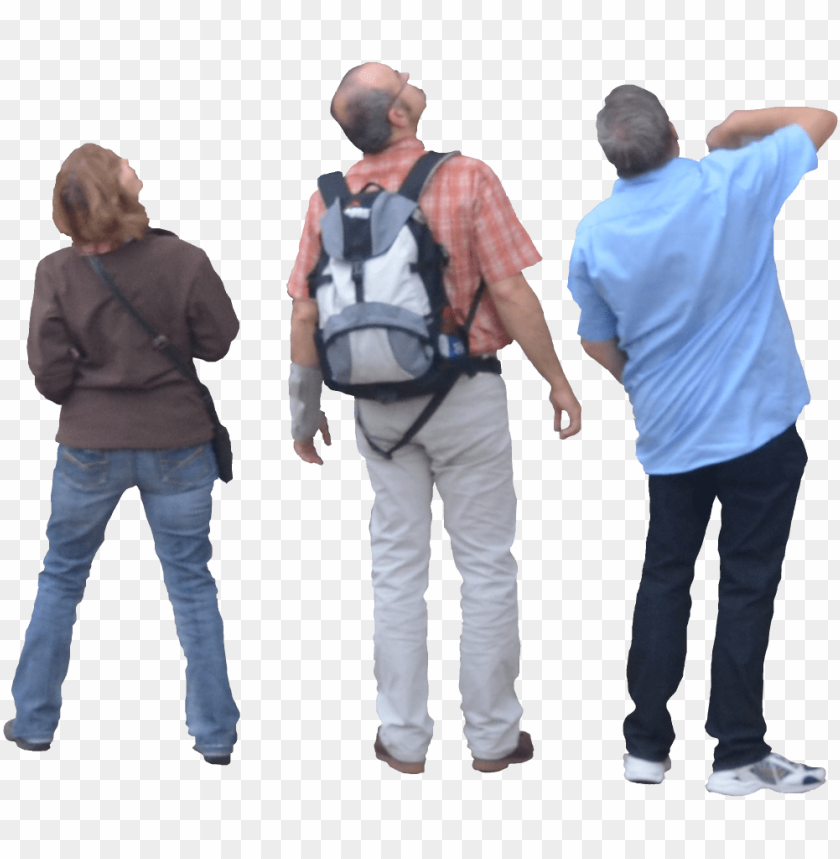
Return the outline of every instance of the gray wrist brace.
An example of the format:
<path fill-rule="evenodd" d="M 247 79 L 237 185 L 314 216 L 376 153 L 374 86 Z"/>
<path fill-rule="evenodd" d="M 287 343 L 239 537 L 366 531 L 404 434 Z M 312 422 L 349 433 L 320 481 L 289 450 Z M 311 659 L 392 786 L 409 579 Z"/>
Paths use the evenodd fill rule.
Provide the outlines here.
<path fill-rule="evenodd" d="M 289 391 L 292 421 L 292 437 L 298 441 L 310 441 L 315 435 L 320 425 L 323 414 L 320 409 L 320 400 L 323 378 L 321 371 L 317 368 L 306 367 L 292 363 L 289 380 Z"/>

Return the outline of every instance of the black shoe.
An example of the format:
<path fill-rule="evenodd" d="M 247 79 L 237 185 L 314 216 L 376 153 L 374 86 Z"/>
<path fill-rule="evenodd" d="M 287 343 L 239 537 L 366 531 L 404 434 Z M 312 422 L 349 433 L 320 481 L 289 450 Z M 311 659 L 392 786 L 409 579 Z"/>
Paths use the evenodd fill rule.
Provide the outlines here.
<path fill-rule="evenodd" d="M 202 755 L 208 764 L 225 766 L 231 764 L 231 754 L 219 756 Z M 194 750 L 202 754 L 197 748 L 196 746 L 192 746 Z"/>
<path fill-rule="evenodd" d="M 15 743 L 20 749 L 28 751 L 45 751 L 50 749 L 51 743 L 30 743 L 22 739 L 17 738 L 12 735 L 12 725 L 14 720 L 10 720 L 4 724 L 3 732 L 6 739 Z"/>

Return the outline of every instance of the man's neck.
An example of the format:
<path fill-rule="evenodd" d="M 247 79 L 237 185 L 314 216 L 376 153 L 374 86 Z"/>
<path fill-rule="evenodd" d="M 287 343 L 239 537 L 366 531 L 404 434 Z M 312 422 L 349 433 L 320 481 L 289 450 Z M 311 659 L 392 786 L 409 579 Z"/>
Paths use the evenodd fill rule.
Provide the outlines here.
<path fill-rule="evenodd" d="M 416 144 L 422 144 L 415 134 L 400 136 L 395 140 L 391 140 L 386 148 L 376 153 L 364 153 L 365 158 L 381 155 L 387 152 L 392 151 L 395 147 Z"/>

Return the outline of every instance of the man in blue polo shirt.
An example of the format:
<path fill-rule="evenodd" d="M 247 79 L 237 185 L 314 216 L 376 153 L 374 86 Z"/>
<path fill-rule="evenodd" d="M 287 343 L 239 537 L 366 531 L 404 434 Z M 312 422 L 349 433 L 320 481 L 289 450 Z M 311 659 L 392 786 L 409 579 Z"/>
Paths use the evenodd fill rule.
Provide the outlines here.
<path fill-rule="evenodd" d="M 741 796 L 765 787 L 782 792 L 806 792 L 824 783 L 825 770 L 789 762 L 764 742 L 763 668 L 775 598 L 799 485 L 808 458 L 794 423 L 810 396 L 779 286 L 773 255 L 773 227 L 776 216 L 805 173 L 818 167 L 816 153 L 835 129 L 837 117 L 828 111 L 803 107 L 734 112 L 707 136 L 710 154 L 699 162 L 679 158 L 678 135 L 656 95 L 629 84 L 614 89 L 597 118 L 598 141 L 619 175 L 611 195 L 580 222 L 570 263 L 569 288 L 582 311 L 578 330 L 584 350 L 624 384 L 633 406 L 638 436 L 636 453 L 649 478 L 650 520 L 645 559 L 635 608 L 627 672 L 629 693 L 636 706 L 625 722 L 625 777 L 632 782 L 660 783 L 670 766 L 669 750 L 676 737 L 666 703 L 678 688 L 684 670 L 691 581 L 715 497 L 721 500 L 719 609 L 712 660 L 712 682 L 706 731 L 718 739 L 708 791 Z"/>

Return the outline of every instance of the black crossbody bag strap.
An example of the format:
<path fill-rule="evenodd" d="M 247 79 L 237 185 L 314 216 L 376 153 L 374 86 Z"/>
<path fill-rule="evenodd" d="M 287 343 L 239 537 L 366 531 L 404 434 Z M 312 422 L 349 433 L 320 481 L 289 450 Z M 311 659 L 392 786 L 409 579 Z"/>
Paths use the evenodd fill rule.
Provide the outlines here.
<path fill-rule="evenodd" d="M 157 332 L 134 307 L 124 295 L 97 255 L 91 255 L 86 257 L 90 267 L 101 279 L 114 297 L 122 307 L 144 331 L 151 340 L 154 347 L 168 357 L 180 372 L 190 380 L 197 388 L 201 399 L 213 423 L 215 431 L 220 429 L 227 435 L 227 431 L 219 420 L 210 390 L 199 379 L 193 368 L 183 360 L 165 336 Z"/>

